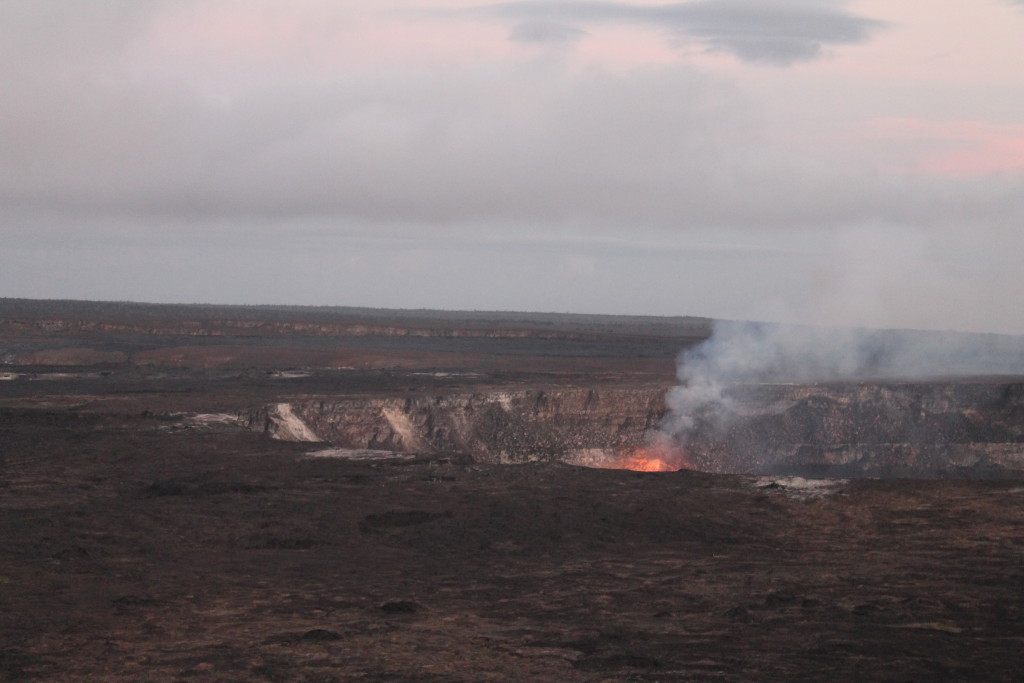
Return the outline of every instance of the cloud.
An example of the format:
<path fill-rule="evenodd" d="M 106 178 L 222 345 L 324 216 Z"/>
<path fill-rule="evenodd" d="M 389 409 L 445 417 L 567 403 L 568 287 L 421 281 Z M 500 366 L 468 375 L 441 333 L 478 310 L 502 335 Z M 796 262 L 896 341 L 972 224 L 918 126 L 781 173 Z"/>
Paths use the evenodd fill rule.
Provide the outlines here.
<path fill-rule="evenodd" d="M 509 40 L 521 43 L 556 44 L 566 44 L 575 42 L 588 34 L 586 31 L 564 24 L 556 22 L 529 21 L 515 25 L 509 32 Z"/>
<path fill-rule="evenodd" d="M 586 226 L 592 232 L 646 224 L 683 232 L 712 228 L 792 229 L 853 224 L 871 219 L 934 225 L 964 217 L 994 225 L 1017 222 L 1022 202 L 1013 177 L 975 186 L 955 178 L 912 178 L 894 185 L 876 173 L 867 155 L 849 154 L 836 164 L 829 149 L 793 148 L 765 133 L 758 106 L 728 81 L 677 62 L 624 71 L 576 69 L 559 59 L 503 60 L 422 65 L 352 67 L 331 48 L 345 44 L 347 19 L 313 13 L 290 18 L 243 12 L 240 25 L 232 3 L 145 4 L 149 12 L 110 13 L 109 21 L 84 21 L 89 12 L 70 2 L 59 15 L 31 2 L 0 4 L 0 201 L 5 207 L 82 215 L 172 216 L 255 221 L 308 216 L 361 224 Z M 573 21 L 619 14 L 650 16 L 707 33 L 724 26 L 739 4 L 698 2 L 639 8 L 613 3 L 518 3 L 498 6 L 544 25 L 523 30 L 521 39 L 555 41 L 574 37 Z M 808 23 L 813 34 L 836 40 L 852 35 L 824 20 Z M 792 11 L 802 18 L 845 14 L 824 9 Z M 798 19 L 787 15 L 774 32 Z"/>
<path fill-rule="evenodd" d="M 833 2 L 778 1 L 769 3 L 746 0 L 699 0 L 694 2 L 659 5 L 642 5 L 608 2 L 513 2 L 483 7 L 477 11 L 494 16 L 548 22 L 566 22 L 573 25 L 589 23 L 629 23 L 655 26 L 666 31 L 678 42 L 688 44 L 694 41 L 704 44 L 709 50 L 728 53 L 745 62 L 784 66 L 820 58 L 825 47 L 864 43 L 885 24 L 879 21 L 852 15 Z"/>
<path fill-rule="evenodd" d="M 985 97 L 956 99 L 965 114 L 936 111 L 941 92 L 869 88 L 850 62 L 792 72 L 721 63 L 707 70 L 658 46 L 644 52 L 633 26 L 662 28 L 677 39 L 775 64 L 873 36 L 878 23 L 863 23 L 836 2 L 698 2 L 635 6 L 624 3 L 513 3 L 465 12 L 469 0 L 396 2 L 362 11 L 326 0 L 285 3 L 225 0 L 78 2 L 0 1 L 0 234 L 29 257 L 0 276 L 4 291 L 67 296 L 86 289 L 46 284 L 52 273 L 86 252 L 94 261 L 80 278 L 108 284 L 89 295 L 113 297 L 135 274 L 111 285 L 123 247 L 157 273 L 147 296 L 188 283 L 187 298 L 202 298 L 202 291 L 234 292 L 228 300 L 257 301 L 255 277 L 230 285 L 236 247 L 268 264 L 261 276 L 288 271 L 278 300 L 302 301 L 315 286 L 298 284 L 319 267 L 319 284 L 342 298 L 362 289 L 388 293 L 363 303 L 657 312 L 818 321 L 834 310 L 831 322 L 947 324 L 979 329 L 1020 329 L 1021 192 L 1020 132 L 1007 85 L 991 90 L 1003 123 L 986 123 Z M 951 124 L 870 127 L 885 116 L 946 118 Z M 174 263 L 207 263 L 205 278 L 170 274 Z M 363 270 L 330 266 L 333 255 L 362 255 Z M 854 284 L 871 277 L 874 289 L 839 286 L 832 273 L 848 271 Z M 414 277 L 396 255 L 426 253 Z M 901 303 L 880 313 L 862 302 L 874 295 Z M 414 302 L 407 283 L 428 281 L 444 272 L 436 287 L 418 286 Z M 823 292 L 823 298 L 784 308 L 809 292 Z M 842 266 L 845 253 L 860 253 L 859 267 Z M 900 226 L 910 233 L 888 229 L 849 230 L 862 225 Z M 572 290 L 562 271 L 588 282 Z M 542 49 L 525 49 L 501 39 L 510 36 Z M 48 265 L 59 249 L 66 261 Z"/>
<path fill-rule="evenodd" d="M 889 151 L 899 150 L 903 166 L 896 167 L 899 172 L 952 177 L 967 177 L 1024 170 L 1024 125 L 995 123 L 983 121 L 935 121 L 907 118 L 873 120 L 868 127 L 868 133 L 893 144 Z"/>

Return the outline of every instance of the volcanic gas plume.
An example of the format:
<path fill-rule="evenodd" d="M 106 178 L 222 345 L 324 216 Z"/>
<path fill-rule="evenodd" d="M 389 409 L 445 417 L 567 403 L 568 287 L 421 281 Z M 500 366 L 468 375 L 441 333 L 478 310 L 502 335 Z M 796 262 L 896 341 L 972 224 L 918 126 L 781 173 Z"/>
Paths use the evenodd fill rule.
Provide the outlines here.
<path fill-rule="evenodd" d="M 876 387 L 928 383 L 956 383 L 1003 375 L 1024 375 L 1024 338 L 1000 335 L 824 328 L 745 323 L 718 323 L 707 341 L 679 355 L 677 375 L 682 382 L 665 397 L 668 410 L 653 441 L 669 443 L 699 468 L 726 472 L 741 466 L 770 472 L 783 440 L 787 447 L 839 447 L 849 454 L 864 446 L 895 445 L 908 438 L 916 443 L 976 442 L 993 438 L 1015 443 L 1017 433 L 998 434 L 977 420 L 941 407 L 935 401 L 914 408 L 917 392 L 904 389 L 864 391 L 854 395 L 812 389 L 821 383 L 851 387 L 871 385 Z M 770 405 L 751 395 L 757 387 L 793 387 L 782 395 L 776 391 Z M 896 423 L 905 425 L 904 431 L 883 428 Z M 1017 410 L 1008 403 L 998 410 Z M 718 461 L 729 457 L 729 465 Z M 993 407 L 977 406 L 983 411 Z"/>

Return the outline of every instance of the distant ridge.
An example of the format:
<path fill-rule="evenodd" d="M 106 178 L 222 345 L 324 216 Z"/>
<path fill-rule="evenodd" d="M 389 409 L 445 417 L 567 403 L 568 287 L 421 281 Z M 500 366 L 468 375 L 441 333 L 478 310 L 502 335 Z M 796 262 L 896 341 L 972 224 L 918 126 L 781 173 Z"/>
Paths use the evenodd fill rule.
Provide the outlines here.
<path fill-rule="evenodd" d="M 296 323 L 319 325 L 358 325 L 363 324 L 431 328 L 443 326 L 472 330 L 497 328 L 540 332 L 606 335 L 634 334 L 692 339 L 710 336 L 713 319 L 690 316 L 634 316 L 630 315 L 497 311 L 464 311 L 421 309 L 394 309 L 339 306 L 185 304 L 69 300 L 43 300 L 0 297 L 0 324 L 7 321 L 35 322 L 45 320 L 61 320 L 69 322 L 92 321 L 115 323 L 176 320 L 206 323 L 230 321 L 278 324 Z"/>

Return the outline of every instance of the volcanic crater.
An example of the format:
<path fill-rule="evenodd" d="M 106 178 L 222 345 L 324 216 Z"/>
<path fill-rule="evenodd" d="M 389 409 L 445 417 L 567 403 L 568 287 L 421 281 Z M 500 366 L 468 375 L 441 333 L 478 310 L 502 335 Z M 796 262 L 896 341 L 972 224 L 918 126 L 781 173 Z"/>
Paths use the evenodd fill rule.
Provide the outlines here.
<path fill-rule="evenodd" d="M 696 414 L 684 440 L 669 429 L 679 352 L 707 340 L 713 323 L 705 319 L 264 307 L 165 306 L 0 299 L 0 508 L 0 680 L 822 680 L 1017 680 L 1024 632 L 1024 379 L 1012 376 L 802 383 L 756 382 L 728 386 L 722 406 Z"/>

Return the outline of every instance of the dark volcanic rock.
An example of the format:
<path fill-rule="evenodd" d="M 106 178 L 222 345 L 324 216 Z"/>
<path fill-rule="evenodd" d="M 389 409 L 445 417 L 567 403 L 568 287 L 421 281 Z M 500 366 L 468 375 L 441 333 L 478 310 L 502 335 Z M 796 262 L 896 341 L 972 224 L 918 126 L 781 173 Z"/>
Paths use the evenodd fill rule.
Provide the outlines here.
<path fill-rule="evenodd" d="M 581 468 L 555 461 L 635 444 L 659 419 L 680 336 L 658 322 L 519 315 L 358 312 L 162 307 L 0 301 L 0 360 L 52 348 L 124 352 L 129 363 L 85 374 L 80 367 L 20 366 L 0 379 L 0 681 L 329 681 L 1018 680 L 1024 629 L 1024 485 L 1005 481 L 842 480 L 826 482 L 687 471 L 651 473 Z M 728 431 L 708 423 L 693 442 L 706 469 L 750 469 L 783 463 L 854 472 L 978 472 L 983 463 L 1010 469 L 1019 450 L 1024 401 L 1020 382 L 981 382 L 745 388 Z M 404 458 L 309 457 L 327 446 L 265 438 L 269 434 L 418 453 Z M 238 415 L 251 417 L 251 431 L 237 426 Z M 224 428 L 190 428 L 207 420 Z"/>
<path fill-rule="evenodd" d="M 446 457 L 384 462 L 302 457 L 305 448 L 248 433 L 161 432 L 140 421 L 139 431 L 126 432 L 118 414 L 82 424 L 69 412 L 64 419 L 2 423 L 0 598 L 0 679 L 25 680 L 449 680 L 858 680 L 1013 679 L 1019 671 L 1019 643 L 1024 634 L 1021 485 L 1003 482 L 853 481 L 810 499 L 790 480 L 770 489 L 752 478 L 691 472 L 657 474 L 580 468 L 557 463 L 487 465 Z M 228 482 L 205 492 L 202 482 Z"/>
<path fill-rule="evenodd" d="M 422 610 L 423 606 L 413 601 L 402 600 L 384 602 L 380 607 L 381 611 L 390 614 L 412 614 Z"/>

